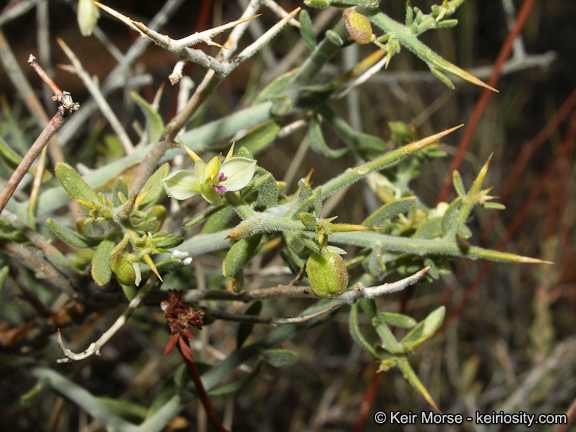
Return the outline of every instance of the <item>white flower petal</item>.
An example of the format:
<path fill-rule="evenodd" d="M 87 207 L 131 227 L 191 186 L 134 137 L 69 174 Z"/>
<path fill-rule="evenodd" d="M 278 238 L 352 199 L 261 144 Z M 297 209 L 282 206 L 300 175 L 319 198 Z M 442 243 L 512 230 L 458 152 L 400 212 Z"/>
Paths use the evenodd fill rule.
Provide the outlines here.
<path fill-rule="evenodd" d="M 221 195 L 214 190 L 210 185 L 204 185 L 204 189 L 202 195 L 205 200 L 211 204 L 215 205 L 219 205 L 222 204 L 222 200 Z"/>
<path fill-rule="evenodd" d="M 225 175 L 225 180 L 219 182 L 219 185 L 224 186 L 229 191 L 236 191 L 241 189 L 247 185 L 253 177 L 256 167 L 256 161 L 254 160 L 242 157 L 235 157 L 226 161 L 221 165 L 219 173 Z"/>
<path fill-rule="evenodd" d="M 194 195 L 202 192 L 202 186 L 196 179 L 193 173 L 181 170 L 173 173 L 164 179 L 162 181 L 167 195 L 178 200 L 186 200 Z"/>

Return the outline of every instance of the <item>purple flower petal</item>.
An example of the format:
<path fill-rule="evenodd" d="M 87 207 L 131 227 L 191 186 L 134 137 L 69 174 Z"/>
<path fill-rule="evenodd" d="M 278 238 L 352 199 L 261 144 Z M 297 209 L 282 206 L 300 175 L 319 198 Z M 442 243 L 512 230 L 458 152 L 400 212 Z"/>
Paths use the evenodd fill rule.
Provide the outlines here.
<path fill-rule="evenodd" d="M 220 173 L 218 180 L 218 182 L 222 182 L 226 180 L 227 180 L 227 176 L 223 173 Z"/>
<path fill-rule="evenodd" d="M 216 192 L 221 194 L 227 192 L 227 190 L 224 186 L 220 186 L 211 184 L 211 186 Z"/>

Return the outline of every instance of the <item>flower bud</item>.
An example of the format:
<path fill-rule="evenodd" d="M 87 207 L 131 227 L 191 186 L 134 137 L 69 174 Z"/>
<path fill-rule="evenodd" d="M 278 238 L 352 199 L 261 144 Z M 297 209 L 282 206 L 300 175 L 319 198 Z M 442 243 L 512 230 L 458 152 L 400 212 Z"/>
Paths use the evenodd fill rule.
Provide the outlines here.
<path fill-rule="evenodd" d="M 343 258 L 339 254 L 327 251 L 325 255 L 314 253 L 308 258 L 306 270 L 312 290 L 317 296 L 328 298 L 340 296 L 347 288 L 349 279 L 347 270 Z"/>
<path fill-rule="evenodd" d="M 78 24 L 81 32 L 83 36 L 90 36 L 97 23 L 99 16 L 99 10 L 97 6 L 89 0 L 79 0 L 77 18 Z"/>

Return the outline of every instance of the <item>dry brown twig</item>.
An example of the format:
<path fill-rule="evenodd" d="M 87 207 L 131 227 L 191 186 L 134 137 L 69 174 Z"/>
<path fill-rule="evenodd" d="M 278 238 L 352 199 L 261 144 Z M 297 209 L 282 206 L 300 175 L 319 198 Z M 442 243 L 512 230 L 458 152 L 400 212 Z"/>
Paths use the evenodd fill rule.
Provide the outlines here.
<path fill-rule="evenodd" d="M 59 104 L 57 112 L 43 130 L 24 157 L 8 181 L 4 189 L 0 195 L 0 215 L 18 185 L 34 161 L 51 138 L 64 123 L 67 118 L 75 111 L 79 109 L 79 103 L 74 102 L 69 92 L 62 91 L 46 73 L 38 63 L 33 55 L 30 55 L 28 62 L 35 71 L 50 88 L 54 94 L 52 99 Z"/>

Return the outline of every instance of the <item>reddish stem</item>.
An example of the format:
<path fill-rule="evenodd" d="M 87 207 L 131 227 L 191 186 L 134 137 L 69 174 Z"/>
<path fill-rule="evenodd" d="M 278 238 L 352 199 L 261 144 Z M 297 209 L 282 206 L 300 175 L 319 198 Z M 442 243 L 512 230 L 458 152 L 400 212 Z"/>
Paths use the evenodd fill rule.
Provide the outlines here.
<path fill-rule="evenodd" d="M 214 411 L 209 398 L 197 370 L 189 344 L 188 339 L 180 337 L 177 347 L 183 358 L 190 374 L 195 384 L 198 395 L 205 409 L 210 420 L 219 432 L 229 432 L 221 423 L 218 417 Z"/>
<path fill-rule="evenodd" d="M 474 109 L 472 117 L 458 146 L 457 152 L 451 163 L 443 182 L 441 191 L 437 199 L 437 203 L 445 201 L 448 194 L 451 188 L 452 180 L 452 172 L 458 169 L 461 164 L 467 149 L 478 125 L 485 108 L 493 93 L 492 90 L 485 89 L 482 93 Z M 518 14 L 514 27 L 509 33 L 495 62 L 493 72 L 488 82 L 488 86 L 495 87 L 500 77 L 502 67 L 510 55 L 514 41 L 524 27 L 535 1 L 536 0 L 525 0 Z"/>

